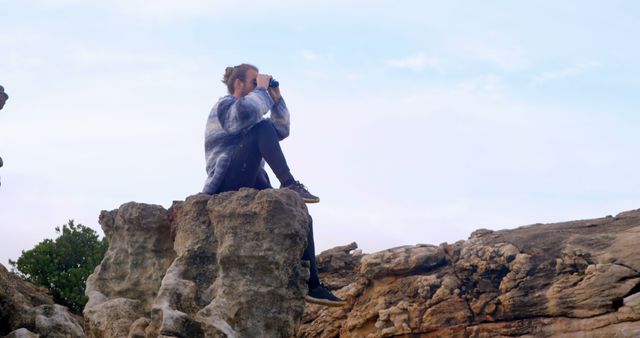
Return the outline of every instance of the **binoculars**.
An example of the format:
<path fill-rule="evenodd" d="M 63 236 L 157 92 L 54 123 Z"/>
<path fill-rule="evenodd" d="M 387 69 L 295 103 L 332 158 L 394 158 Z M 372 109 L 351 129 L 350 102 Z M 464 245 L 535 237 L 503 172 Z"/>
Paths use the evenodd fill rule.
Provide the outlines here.
<path fill-rule="evenodd" d="M 269 88 L 275 88 L 279 87 L 279 82 L 276 80 L 272 78 L 271 78 L 268 85 Z M 254 86 L 257 86 L 257 82 L 255 79 L 253 82 Z"/>

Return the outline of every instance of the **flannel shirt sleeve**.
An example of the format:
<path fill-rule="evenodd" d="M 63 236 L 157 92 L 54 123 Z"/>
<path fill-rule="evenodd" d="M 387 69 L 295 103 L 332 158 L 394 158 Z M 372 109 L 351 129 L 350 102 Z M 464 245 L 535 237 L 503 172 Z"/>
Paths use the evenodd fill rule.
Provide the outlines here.
<path fill-rule="evenodd" d="M 274 104 L 272 99 L 264 88 L 259 88 L 239 99 L 229 96 L 220 103 L 217 108 L 217 116 L 221 126 L 228 133 L 234 135 L 246 131 L 254 125 L 262 120 L 264 114 L 266 114 Z"/>
<path fill-rule="evenodd" d="M 272 107 L 270 117 L 276 130 L 278 136 L 280 140 L 282 140 L 289 136 L 290 128 L 290 115 L 287 107 L 285 102 L 282 97 L 279 102 Z"/>

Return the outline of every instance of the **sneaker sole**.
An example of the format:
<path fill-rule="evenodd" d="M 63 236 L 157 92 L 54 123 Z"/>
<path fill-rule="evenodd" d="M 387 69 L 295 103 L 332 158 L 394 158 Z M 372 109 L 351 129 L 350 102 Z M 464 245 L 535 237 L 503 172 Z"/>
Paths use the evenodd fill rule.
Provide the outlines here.
<path fill-rule="evenodd" d="M 307 295 L 306 297 L 305 295 L 305 301 L 315 304 L 328 306 L 333 307 L 340 307 L 346 305 L 346 301 L 333 301 L 325 299 L 320 299 L 312 297 Z"/>
<path fill-rule="evenodd" d="M 320 199 L 318 198 L 315 199 L 303 198 L 303 201 L 306 203 L 310 204 L 315 203 L 319 203 Z"/>

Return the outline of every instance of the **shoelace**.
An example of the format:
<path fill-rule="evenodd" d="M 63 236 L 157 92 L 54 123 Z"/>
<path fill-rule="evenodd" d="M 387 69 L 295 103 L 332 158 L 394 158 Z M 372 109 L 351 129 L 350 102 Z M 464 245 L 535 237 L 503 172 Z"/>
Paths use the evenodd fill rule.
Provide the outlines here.
<path fill-rule="evenodd" d="M 308 191 L 305 185 L 298 181 L 295 181 L 294 184 L 296 186 L 308 192 Z"/>

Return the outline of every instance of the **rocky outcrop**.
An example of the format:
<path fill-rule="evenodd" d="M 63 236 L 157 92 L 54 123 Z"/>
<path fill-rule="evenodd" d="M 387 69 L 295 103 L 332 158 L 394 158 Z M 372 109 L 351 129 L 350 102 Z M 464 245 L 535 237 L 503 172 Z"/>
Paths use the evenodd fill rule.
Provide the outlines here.
<path fill-rule="evenodd" d="M 303 303 L 309 270 L 300 259 L 304 250 L 309 216 L 302 200 L 290 190 L 244 190 L 213 196 L 199 194 L 173 204 L 169 210 L 154 205 L 127 203 L 116 210 L 102 213 L 99 219 L 110 244 L 107 254 L 88 280 L 86 290 L 89 300 L 84 311 L 84 332 L 77 317 L 58 305 L 42 289 L 26 283 L 0 265 L 0 337 L 105 337 L 640 337 L 640 209 L 598 219 L 551 224 L 538 224 L 503 231 L 477 230 L 467 240 L 449 244 L 404 246 L 364 255 L 354 243 L 324 251 L 317 258 L 321 281 L 347 300 L 347 307 L 332 308 Z"/>
<path fill-rule="evenodd" d="M 87 294 L 90 299 L 84 310 L 87 337 L 292 337 L 303 313 L 308 268 L 302 265 L 301 259 L 304 248 L 309 217 L 304 202 L 293 192 L 285 189 L 257 191 L 250 189 L 243 189 L 238 192 L 220 194 L 215 196 L 201 194 L 189 197 L 183 202 L 175 202 L 168 211 L 159 206 L 134 203 L 128 203 L 113 211 L 101 213 L 100 221 L 110 245 L 106 256 L 87 281 Z"/>
<path fill-rule="evenodd" d="M 348 299 L 348 305 L 342 309 L 307 305 L 302 324 L 297 333 L 298 337 L 604 337 L 640 337 L 640 209 L 599 219 L 552 224 L 539 224 L 503 231 L 477 230 L 468 239 L 453 244 L 404 246 L 366 255 L 356 252 L 354 244 L 322 253 L 318 258 L 321 279 L 329 279 L 337 294 Z"/>
<path fill-rule="evenodd" d="M 13 337 L 30 337 L 34 336 L 49 337 L 84 337 L 81 318 L 69 311 L 66 307 L 55 304 L 53 298 L 45 289 L 26 282 L 14 274 L 7 271 L 5 267 L 0 264 L 0 336 Z"/>

